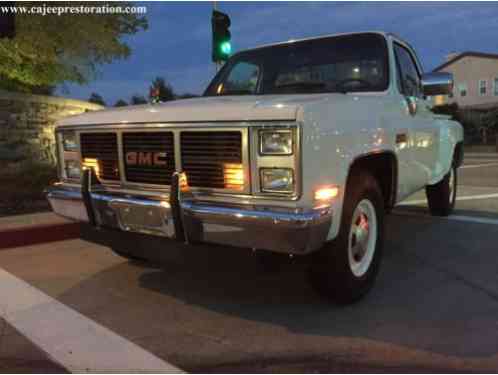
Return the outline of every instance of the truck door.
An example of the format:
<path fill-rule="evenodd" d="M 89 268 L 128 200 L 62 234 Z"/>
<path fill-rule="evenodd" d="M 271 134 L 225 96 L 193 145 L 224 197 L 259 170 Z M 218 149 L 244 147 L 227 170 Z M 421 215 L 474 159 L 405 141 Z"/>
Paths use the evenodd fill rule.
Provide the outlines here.
<path fill-rule="evenodd" d="M 411 161 L 409 162 L 413 176 L 413 189 L 417 190 L 428 184 L 434 173 L 436 166 L 438 150 L 438 134 L 439 130 L 435 127 L 432 113 L 430 111 L 427 103 L 423 97 L 421 86 L 421 74 L 417 66 L 415 57 L 409 49 L 399 43 L 394 42 L 393 46 L 397 66 L 398 76 L 398 88 L 401 94 L 404 98 L 403 105 L 406 105 L 405 117 L 407 126 L 407 134 L 403 135 L 396 135 L 399 137 L 405 137 L 411 151 Z"/>

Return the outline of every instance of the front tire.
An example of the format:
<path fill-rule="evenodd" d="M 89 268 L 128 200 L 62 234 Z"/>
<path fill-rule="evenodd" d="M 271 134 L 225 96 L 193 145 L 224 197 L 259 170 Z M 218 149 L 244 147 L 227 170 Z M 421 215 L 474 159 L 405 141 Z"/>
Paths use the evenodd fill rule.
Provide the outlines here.
<path fill-rule="evenodd" d="M 355 172 L 348 181 L 341 222 L 341 227 L 338 237 L 330 243 L 325 245 L 316 255 L 310 274 L 312 284 L 319 293 L 339 304 L 348 304 L 358 301 L 373 287 L 378 272 L 382 256 L 384 225 L 384 201 L 377 180 L 370 174 L 364 171 Z"/>
<path fill-rule="evenodd" d="M 453 165 L 450 170 L 450 171 L 439 183 L 432 185 L 426 186 L 426 193 L 429 209 L 433 216 L 448 216 L 453 212 L 455 205 L 457 189 L 457 168 Z"/>

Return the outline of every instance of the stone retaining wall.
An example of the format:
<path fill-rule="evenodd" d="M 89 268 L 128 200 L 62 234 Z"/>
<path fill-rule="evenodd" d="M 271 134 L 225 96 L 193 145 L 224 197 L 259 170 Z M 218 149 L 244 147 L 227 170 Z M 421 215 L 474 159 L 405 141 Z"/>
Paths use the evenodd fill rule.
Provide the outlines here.
<path fill-rule="evenodd" d="M 55 163 L 55 148 L 54 129 L 56 121 L 62 117 L 79 114 L 87 111 L 104 109 L 100 105 L 78 100 L 56 97 L 15 93 L 0 90 L 0 168 L 28 160 Z"/>

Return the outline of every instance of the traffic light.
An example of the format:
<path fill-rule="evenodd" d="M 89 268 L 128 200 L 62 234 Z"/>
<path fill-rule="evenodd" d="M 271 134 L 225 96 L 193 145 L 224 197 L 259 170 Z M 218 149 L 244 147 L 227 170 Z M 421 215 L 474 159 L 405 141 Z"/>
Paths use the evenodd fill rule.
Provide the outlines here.
<path fill-rule="evenodd" d="M 229 28 L 231 24 L 229 16 L 227 14 L 214 10 L 213 11 L 211 20 L 212 26 L 213 41 L 212 50 L 212 61 L 217 62 L 226 61 L 230 57 L 231 51 L 231 34 Z"/>
<path fill-rule="evenodd" d="M 11 39 L 15 37 L 15 17 L 14 13 L 8 12 L 9 8 L 14 6 L 16 2 L 5 2 L 3 7 L 5 12 L 0 13 L 0 38 L 7 38 Z"/>

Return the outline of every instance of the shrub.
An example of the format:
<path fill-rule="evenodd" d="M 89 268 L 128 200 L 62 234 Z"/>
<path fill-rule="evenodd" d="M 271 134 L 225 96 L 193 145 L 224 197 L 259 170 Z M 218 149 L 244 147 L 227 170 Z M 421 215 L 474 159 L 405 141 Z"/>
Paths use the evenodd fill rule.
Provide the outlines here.
<path fill-rule="evenodd" d="M 0 169 L 0 213 L 15 213 L 35 211 L 40 207 L 48 207 L 45 202 L 44 189 L 57 180 L 57 170 L 54 165 L 47 163 L 30 160 L 7 166 Z"/>

